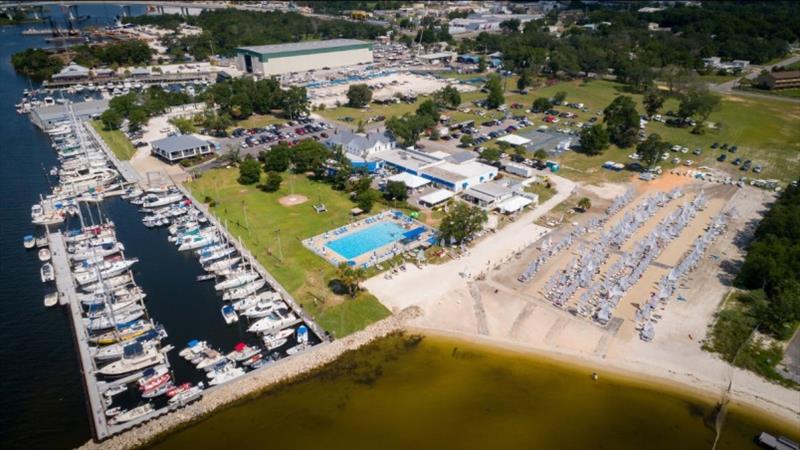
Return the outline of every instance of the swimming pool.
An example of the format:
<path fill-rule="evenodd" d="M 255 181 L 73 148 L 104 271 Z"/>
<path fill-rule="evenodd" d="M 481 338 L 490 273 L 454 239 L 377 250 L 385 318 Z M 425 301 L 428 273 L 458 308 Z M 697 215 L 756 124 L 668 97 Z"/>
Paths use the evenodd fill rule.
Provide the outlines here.
<path fill-rule="evenodd" d="M 381 222 L 364 229 L 328 243 L 326 247 L 342 256 L 347 260 L 351 260 L 361 255 L 375 250 L 384 246 L 403 239 L 406 230 L 399 225 L 393 222 Z"/>

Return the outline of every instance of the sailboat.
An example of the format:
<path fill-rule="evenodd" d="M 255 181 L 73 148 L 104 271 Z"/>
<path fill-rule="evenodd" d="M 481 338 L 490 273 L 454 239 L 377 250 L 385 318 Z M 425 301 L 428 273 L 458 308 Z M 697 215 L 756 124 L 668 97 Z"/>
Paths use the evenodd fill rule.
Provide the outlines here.
<path fill-rule="evenodd" d="M 223 295 L 223 300 L 236 300 L 247 296 L 256 292 L 265 285 L 266 285 L 266 281 L 260 278 L 242 286 L 231 289 L 226 291 Z"/>

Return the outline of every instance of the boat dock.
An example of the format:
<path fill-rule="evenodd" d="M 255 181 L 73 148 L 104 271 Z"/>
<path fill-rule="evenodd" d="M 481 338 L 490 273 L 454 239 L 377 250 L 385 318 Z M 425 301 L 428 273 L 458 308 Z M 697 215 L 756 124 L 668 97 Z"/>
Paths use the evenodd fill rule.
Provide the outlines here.
<path fill-rule="evenodd" d="M 101 149 L 112 164 L 116 167 L 120 174 L 127 183 L 136 183 L 140 180 L 138 172 L 136 171 L 128 161 L 123 161 L 119 160 L 112 150 L 107 145 L 94 128 L 94 127 L 86 122 L 81 122 L 81 124 L 87 132 L 88 135 L 94 145 Z"/>
<path fill-rule="evenodd" d="M 327 342 L 330 340 L 327 334 L 305 311 L 296 301 L 290 293 L 265 269 L 254 255 L 237 239 L 232 236 L 227 228 L 220 223 L 215 214 L 210 211 L 206 205 L 200 202 L 182 185 L 175 183 L 176 187 L 182 192 L 184 196 L 192 201 L 193 205 L 201 211 L 208 219 L 221 233 L 226 241 L 235 247 L 237 251 L 241 254 L 243 258 L 249 260 L 254 270 L 260 274 L 270 285 L 273 289 L 281 295 L 283 299 L 292 309 L 323 342 Z"/>
<path fill-rule="evenodd" d="M 58 89 L 92 82 L 96 84 L 117 83 L 126 81 L 139 82 L 144 84 L 163 83 L 176 83 L 209 80 L 213 81 L 216 77 L 216 73 L 212 72 L 185 72 L 181 73 L 167 73 L 159 74 L 155 73 L 150 75 L 131 77 L 120 76 L 104 77 L 83 78 L 75 80 L 55 81 L 45 81 L 42 86 L 42 89 Z"/>
<path fill-rule="evenodd" d="M 82 309 L 70 267 L 66 244 L 63 234 L 59 231 L 48 233 L 48 240 L 51 253 L 51 259 L 54 269 L 60 304 L 68 306 L 71 326 L 73 330 L 83 378 L 92 431 L 94 436 L 98 440 L 103 440 L 113 435 L 129 429 L 145 421 L 169 412 L 169 407 L 164 407 L 136 420 L 115 425 L 109 424 L 105 412 L 104 398 L 103 393 L 107 390 L 118 385 L 130 383 L 142 377 L 144 371 L 139 371 L 109 382 L 99 381 L 95 375 L 98 368 L 90 352 L 88 331 L 83 322 Z M 173 347 L 167 346 L 160 350 L 165 354 Z M 164 366 L 169 367 L 168 359 L 165 359 Z"/>

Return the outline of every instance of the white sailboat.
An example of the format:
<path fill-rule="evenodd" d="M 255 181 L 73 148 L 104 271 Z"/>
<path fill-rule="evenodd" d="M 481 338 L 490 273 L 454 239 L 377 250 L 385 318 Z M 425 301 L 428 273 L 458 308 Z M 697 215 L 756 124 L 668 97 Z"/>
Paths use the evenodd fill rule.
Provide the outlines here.
<path fill-rule="evenodd" d="M 231 289 L 226 291 L 223 295 L 223 300 L 236 300 L 247 296 L 254 293 L 263 287 L 267 282 L 263 279 L 260 278 L 242 286 Z"/>

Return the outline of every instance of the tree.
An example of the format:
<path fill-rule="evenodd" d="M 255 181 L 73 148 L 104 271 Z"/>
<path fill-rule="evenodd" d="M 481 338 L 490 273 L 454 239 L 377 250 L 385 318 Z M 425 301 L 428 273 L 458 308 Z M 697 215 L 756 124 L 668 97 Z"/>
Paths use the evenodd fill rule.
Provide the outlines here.
<path fill-rule="evenodd" d="M 425 115 L 410 114 L 406 114 L 400 117 L 395 116 L 386 121 L 386 128 L 394 137 L 399 139 L 404 147 L 415 146 L 421 133 L 426 129 L 435 125 L 435 120 L 429 116 Z"/>
<path fill-rule="evenodd" d="M 274 146 L 263 154 L 264 169 L 268 172 L 284 172 L 288 169 L 291 162 L 291 156 L 292 150 L 284 143 L 280 143 Z"/>
<path fill-rule="evenodd" d="M 120 113 L 113 109 L 109 109 L 101 114 L 100 119 L 104 126 L 106 130 L 115 130 L 119 129 L 124 119 Z"/>
<path fill-rule="evenodd" d="M 349 86 L 347 93 L 348 102 L 348 106 L 356 108 L 361 108 L 369 104 L 372 98 L 372 90 L 365 84 L 354 84 Z"/>
<path fill-rule="evenodd" d="M 257 160 L 250 155 L 247 155 L 241 163 L 239 167 L 240 174 L 238 180 L 239 184 L 247 185 L 256 183 L 260 180 L 261 168 Z"/>
<path fill-rule="evenodd" d="M 502 21 L 499 26 L 501 30 L 506 33 L 518 33 L 521 23 L 519 19 L 513 18 L 515 19 L 510 19 Z"/>
<path fill-rule="evenodd" d="M 549 109 L 551 105 L 550 100 L 544 97 L 539 97 L 534 100 L 531 110 L 535 113 L 540 113 L 545 111 Z"/>
<path fill-rule="evenodd" d="M 522 91 L 528 87 L 532 85 L 532 79 L 531 72 L 528 68 L 521 71 L 517 80 L 517 90 Z"/>
<path fill-rule="evenodd" d="M 472 145 L 474 142 L 474 138 L 470 134 L 466 134 L 466 133 L 461 136 L 460 141 L 462 145 L 462 146 L 466 147 Z"/>
<path fill-rule="evenodd" d="M 203 127 L 218 133 L 226 133 L 227 128 L 233 124 L 231 117 L 225 113 L 218 113 L 217 111 L 207 110 L 204 114 L 202 124 Z"/>
<path fill-rule="evenodd" d="M 568 94 L 564 91 L 557 91 L 553 97 L 553 103 L 554 105 L 558 105 L 562 104 L 565 100 Z"/>
<path fill-rule="evenodd" d="M 642 162 L 646 164 L 648 168 L 653 168 L 661 158 L 662 154 L 668 151 L 669 144 L 663 142 L 658 134 L 653 133 L 648 136 L 645 141 L 639 143 L 636 148 L 636 152 L 640 157 Z"/>
<path fill-rule="evenodd" d="M 380 196 L 378 192 L 370 188 L 358 193 L 354 198 L 355 201 L 358 207 L 366 213 L 371 211 L 374 204 Z"/>
<path fill-rule="evenodd" d="M 583 197 L 578 201 L 577 206 L 577 208 L 584 212 L 590 209 L 592 205 L 591 200 L 587 197 Z"/>
<path fill-rule="evenodd" d="M 696 133 L 702 131 L 703 125 L 713 111 L 719 109 L 720 105 L 720 97 L 710 92 L 705 88 L 693 89 L 684 96 L 679 106 L 678 115 L 684 118 L 694 117 L 698 120 L 695 129 Z"/>
<path fill-rule="evenodd" d="M 140 130 L 143 125 L 147 123 L 148 119 L 148 115 L 146 111 L 140 108 L 136 108 L 129 116 L 129 131 L 136 131 Z M 185 132 L 181 130 L 181 134 L 186 134 L 196 132 L 196 128 L 194 128 L 193 124 L 189 120 L 189 125 L 191 126 L 190 131 Z"/>
<path fill-rule="evenodd" d="M 448 85 L 440 89 L 433 93 L 433 101 L 441 108 L 456 109 L 461 103 L 461 97 L 459 91 L 453 86 Z"/>
<path fill-rule="evenodd" d="M 609 135 L 606 129 L 601 124 L 596 124 L 588 128 L 583 129 L 580 134 L 580 142 L 581 150 L 588 155 L 599 155 L 609 146 Z"/>
<path fill-rule="evenodd" d="M 659 109 L 663 106 L 665 99 L 664 95 L 656 88 L 649 88 L 645 93 L 643 100 L 644 105 L 646 114 L 651 117 L 657 113 Z"/>
<path fill-rule="evenodd" d="M 482 73 L 486 71 L 487 67 L 486 61 L 484 57 L 480 56 L 478 59 L 478 64 L 477 69 L 479 73 Z"/>
<path fill-rule="evenodd" d="M 282 106 L 284 114 L 290 119 L 296 119 L 301 115 L 309 113 L 309 102 L 307 96 L 306 87 L 291 86 L 287 91 L 285 91 L 282 97 Z"/>
<path fill-rule="evenodd" d="M 169 123 L 175 126 L 181 134 L 189 134 L 196 133 L 197 129 L 191 119 L 187 119 L 178 117 L 173 118 L 169 119 Z M 131 113 L 131 117 L 133 117 L 135 113 Z M 132 123 L 134 119 L 130 119 Z"/>
<path fill-rule="evenodd" d="M 312 171 L 318 177 L 324 173 L 324 163 L 332 156 L 332 152 L 323 144 L 317 141 L 310 139 L 305 139 L 296 145 L 291 152 L 291 161 L 294 167 L 294 172 L 301 173 Z"/>
<path fill-rule="evenodd" d="M 625 96 L 617 96 L 609 106 L 604 109 L 604 121 L 606 125 L 610 142 L 615 143 L 618 147 L 625 148 L 629 147 L 635 143 L 637 139 L 640 122 L 639 115 L 635 108 L 635 104 L 631 97 Z"/>
<path fill-rule="evenodd" d="M 267 177 L 265 183 L 261 187 L 261 189 L 267 192 L 274 192 L 278 190 L 283 180 L 282 176 L 277 172 L 271 171 L 267 173 Z"/>
<path fill-rule="evenodd" d="M 534 157 L 540 161 L 545 160 L 549 158 L 549 154 L 546 150 L 539 148 L 541 149 L 537 149 L 534 153 Z"/>
<path fill-rule="evenodd" d="M 440 115 L 439 108 L 433 100 L 429 99 L 422 102 L 418 107 L 416 111 L 416 116 L 426 116 L 431 118 L 433 122 L 438 122 Z"/>
<path fill-rule="evenodd" d="M 394 200 L 405 201 L 408 197 L 408 189 L 406 185 L 403 181 L 388 181 L 385 188 L 385 195 L 388 200 Z"/>
<path fill-rule="evenodd" d="M 344 262 L 343 262 L 338 266 L 337 271 L 338 281 L 350 297 L 354 298 L 360 289 L 360 284 L 366 277 L 366 273 L 364 267 L 353 267 Z"/>
<path fill-rule="evenodd" d="M 498 149 L 493 147 L 489 147 L 482 151 L 480 155 L 481 159 L 488 162 L 495 162 L 499 161 L 502 152 Z"/>
<path fill-rule="evenodd" d="M 485 211 L 478 207 L 473 207 L 461 202 L 457 202 L 443 218 L 439 229 L 441 238 L 445 245 L 452 243 L 460 244 L 482 229 L 484 224 L 487 220 L 487 216 Z"/>
<path fill-rule="evenodd" d="M 486 102 L 487 108 L 492 109 L 496 109 L 505 102 L 501 77 L 495 73 L 489 76 L 485 86 L 488 91 Z"/>

